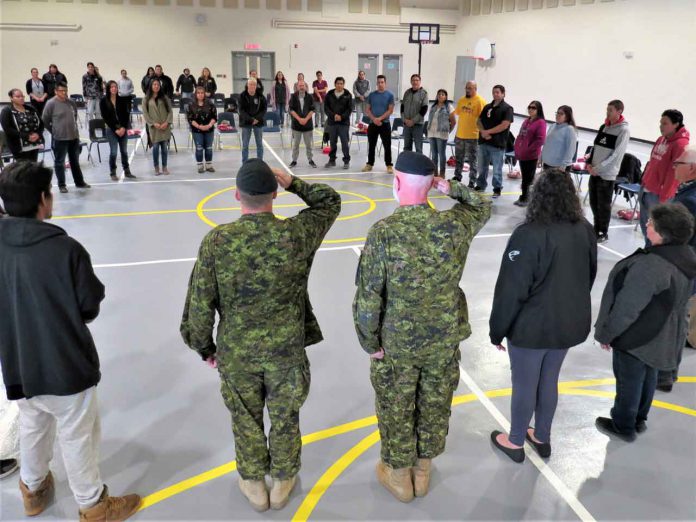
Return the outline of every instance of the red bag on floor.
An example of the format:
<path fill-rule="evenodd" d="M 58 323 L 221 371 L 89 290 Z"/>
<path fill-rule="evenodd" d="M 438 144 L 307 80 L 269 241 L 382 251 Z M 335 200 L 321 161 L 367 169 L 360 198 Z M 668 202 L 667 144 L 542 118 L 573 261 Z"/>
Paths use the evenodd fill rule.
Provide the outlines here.
<path fill-rule="evenodd" d="M 450 156 L 447 161 L 447 165 L 451 167 L 455 167 L 456 165 L 456 160 L 454 156 Z"/>
<path fill-rule="evenodd" d="M 516 170 L 510 171 L 508 172 L 507 177 L 510 179 L 517 179 L 521 178 L 521 173 L 519 170 L 515 169 Z"/>
<path fill-rule="evenodd" d="M 323 154 L 330 154 L 331 150 L 331 148 L 330 146 L 326 146 L 325 148 L 324 146 L 322 150 Z"/>
<path fill-rule="evenodd" d="M 228 131 L 233 130 L 234 126 L 233 128 L 230 124 L 222 123 L 218 125 L 218 129 L 221 131 Z"/>
<path fill-rule="evenodd" d="M 620 219 L 628 221 L 631 221 L 635 219 L 639 219 L 640 215 L 640 211 L 636 210 L 634 215 L 634 211 L 629 209 L 626 209 L 618 211 L 617 215 Z"/>

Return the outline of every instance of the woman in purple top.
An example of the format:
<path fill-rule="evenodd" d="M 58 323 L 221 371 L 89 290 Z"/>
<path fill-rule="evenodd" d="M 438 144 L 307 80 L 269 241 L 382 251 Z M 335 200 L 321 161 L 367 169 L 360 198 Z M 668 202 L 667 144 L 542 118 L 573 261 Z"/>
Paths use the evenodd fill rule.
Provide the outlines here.
<path fill-rule="evenodd" d="M 529 118 L 523 122 L 514 146 L 516 159 L 520 162 L 520 168 L 522 176 L 522 194 L 514 204 L 521 207 L 525 207 L 528 203 L 529 189 L 533 182 L 537 165 L 546 136 L 546 124 L 542 104 L 535 100 L 530 103 L 528 107 Z"/>

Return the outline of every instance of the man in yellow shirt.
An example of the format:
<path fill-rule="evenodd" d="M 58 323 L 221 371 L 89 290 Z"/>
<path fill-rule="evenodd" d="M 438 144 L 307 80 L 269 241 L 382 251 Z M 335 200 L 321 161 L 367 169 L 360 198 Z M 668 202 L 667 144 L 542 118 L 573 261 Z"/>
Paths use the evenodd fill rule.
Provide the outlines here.
<path fill-rule="evenodd" d="M 465 96 L 458 101 L 455 113 L 458 118 L 458 123 L 455 141 L 455 151 L 456 165 L 454 175 L 454 180 L 461 181 L 463 165 L 465 161 L 469 164 L 469 188 L 474 188 L 477 175 L 477 159 L 479 131 L 477 121 L 486 103 L 483 97 L 477 93 L 477 85 L 475 81 L 467 81 L 465 88 Z"/>

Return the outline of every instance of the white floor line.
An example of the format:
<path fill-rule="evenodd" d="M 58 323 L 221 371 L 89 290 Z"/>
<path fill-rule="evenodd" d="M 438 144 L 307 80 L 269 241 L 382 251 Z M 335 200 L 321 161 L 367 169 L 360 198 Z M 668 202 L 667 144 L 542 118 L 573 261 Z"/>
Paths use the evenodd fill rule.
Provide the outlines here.
<path fill-rule="evenodd" d="M 628 256 L 617 251 L 600 244 L 598 247 L 623 259 L 624 258 Z M 611 228 L 613 227 L 608 227 Z"/>
<path fill-rule="evenodd" d="M 555 473 L 534 451 L 528 443 L 525 443 L 525 452 L 527 457 L 575 513 L 582 521 L 595 521 L 595 519 L 576 496 Z M 460 379 L 471 391 L 478 399 L 483 406 L 505 431 L 509 432 L 510 424 L 501 411 L 497 408 L 460 364 Z"/>
<path fill-rule="evenodd" d="M 104 264 L 96 264 L 92 267 L 96 269 L 107 268 L 113 268 L 132 267 L 165 264 L 176 263 L 195 262 L 197 258 L 177 258 L 173 259 L 153 260 L 148 261 L 128 262 Z M 317 252 L 348 250 L 354 250 L 359 256 L 360 252 L 359 247 L 354 245 L 341 245 L 343 246 L 323 247 L 319 248 Z"/>
<path fill-rule="evenodd" d="M 361 255 L 361 247 L 359 246 L 353 246 L 352 249 L 356 254 L 359 258 Z"/>

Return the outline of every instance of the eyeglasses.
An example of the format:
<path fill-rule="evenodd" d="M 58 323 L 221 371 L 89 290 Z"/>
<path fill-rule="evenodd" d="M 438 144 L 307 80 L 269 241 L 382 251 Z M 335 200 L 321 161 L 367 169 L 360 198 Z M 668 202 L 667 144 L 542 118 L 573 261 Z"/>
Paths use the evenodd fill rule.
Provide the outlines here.
<path fill-rule="evenodd" d="M 673 166 L 682 165 L 687 165 L 690 163 L 683 161 L 674 161 L 673 164 Z"/>
<path fill-rule="evenodd" d="M 528 106 L 528 110 L 537 110 L 537 107 L 533 106 Z"/>

